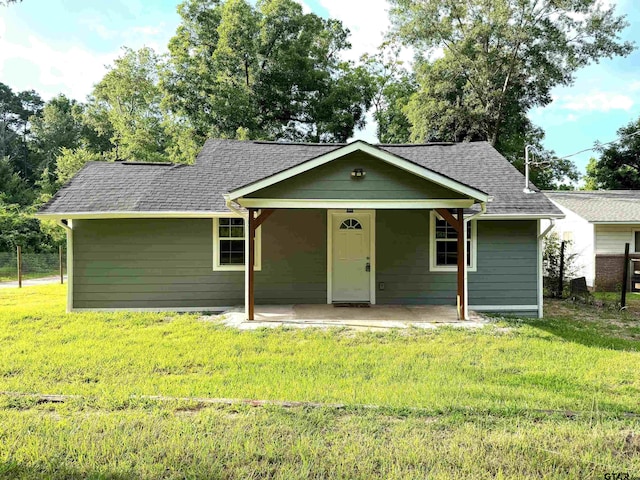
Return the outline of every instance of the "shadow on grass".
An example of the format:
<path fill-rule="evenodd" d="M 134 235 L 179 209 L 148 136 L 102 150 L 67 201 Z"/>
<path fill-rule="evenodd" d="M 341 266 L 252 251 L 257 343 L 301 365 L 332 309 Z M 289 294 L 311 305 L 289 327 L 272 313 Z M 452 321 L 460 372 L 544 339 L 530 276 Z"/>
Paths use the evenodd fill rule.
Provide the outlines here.
<path fill-rule="evenodd" d="M 561 316 L 551 316 L 543 319 L 533 318 L 501 318 L 506 322 L 515 326 L 520 325 L 526 325 L 543 331 L 567 341 L 591 347 L 623 351 L 640 351 L 640 341 L 624 337 L 625 331 L 623 327 L 616 327 L 610 318 L 603 318 L 599 320 L 588 320 L 580 317 L 580 309 L 576 309 L 576 313 L 573 317 Z"/>
<path fill-rule="evenodd" d="M 115 480 L 128 480 L 136 478 L 140 478 L 140 476 L 134 473 L 114 473 L 97 470 L 76 469 L 70 468 L 67 465 L 50 463 L 48 464 L 24 465 L 14 461 L 0 462 L 0 479 L 40 479 L 44 478 L 49 479 L 92 479 Z"/>

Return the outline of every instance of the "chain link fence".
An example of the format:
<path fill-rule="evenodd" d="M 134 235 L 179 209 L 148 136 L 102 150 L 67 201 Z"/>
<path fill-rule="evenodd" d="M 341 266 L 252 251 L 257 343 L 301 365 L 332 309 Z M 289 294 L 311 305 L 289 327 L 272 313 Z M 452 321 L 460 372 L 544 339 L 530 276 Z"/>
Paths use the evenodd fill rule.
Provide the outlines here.
<path fill-rule="evenodd" d="M 23 280 L 28 279 L 56 276 L 60 276 L 61 268 L 66 275 L 66 251 L 61 250 L 55 252 L 35 253 L 21 251 L 21 275 Z M 18 255 L 17 251 L 0 251 L 0 282 L 14 281 L 18 281 Z"/>

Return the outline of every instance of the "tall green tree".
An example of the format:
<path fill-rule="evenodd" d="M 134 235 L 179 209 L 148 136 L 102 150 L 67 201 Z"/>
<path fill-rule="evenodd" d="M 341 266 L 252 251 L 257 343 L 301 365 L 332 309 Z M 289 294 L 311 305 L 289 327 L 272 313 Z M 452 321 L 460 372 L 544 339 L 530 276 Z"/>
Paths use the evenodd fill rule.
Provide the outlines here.
<path fill-rule="evenodd" d="M 163 78 L 163 86 L 167 93 L 166 104 L 170 110 L 190 121 L 201 138 L 208 136 L 235 137 L 240 128 L 250 138 L 320 141 L 343 141 L 352 136 L 355 129 L 362 127 L 374 92 L 366 69 L 340 60 L 340 53 L 350 47 L 347 30 L 336 20 L 325 20 L 313 14 L 304 14 L 300 5 L 292 0 L 259 0 L 255 6 L 244 0 L 187 0 L 178 7 L 182 22 L 169 45 L 170 55 L 168 68 Z"/>
<path fill-rule="evenodd" d="M 617 133 L 621 137 L 619 141 L 606 147 L 600 148 L 600 156 L 597 160 L 592 158 L 587 166 L 587 174 L 585 178 L 585 188 L 590 189 L 640 189 L 640 118 L 619 129 Z"/>
<path fill-rule="evenodd" d="M 158 85 L 158 67 L 160 60 L 153 50 L 145 47 L 137 51 L 126 48 L 123 55 L 115 61 L 114 65 L 96 86 L 93 92 L 91 107 L 94 111 L 93 116 L 107 121 L 112 129 L 111 141 L 114 146 L 115 159 L 122 159 L 144 161 L 166 161 L 165 153 L 166 141 L 163 126 L 163 117 L 160 105 L 162 95 Z"/>
<path fill-rule="evenodd" d="M 413 45 L 417 51 L 416 76 L 419 88 L 411 97 L 405 110 L 411 125 L 411 136 L 414 141 L 442 140 L 446 141 L 487 140 L 512 160 L 522 156 L 525 144 L 535 143 L 541 132 L 526 117 L 531 108 L 548 105 L 551 101 L 551 88 L 570 85 L 577 70 L 600 59 L 629 54 L 633 48 L 632 44 L 620 40 L 619 34 L 627 24 L 623 16 L 617 16 L 613 7 L 605 7 L 596 0 L 469 0 L 454 2 L 443 2 L 439 0 L 391 0 L 394 33 L 400 41 Z M 565 172 L 571 169 L 569 162 L 562 162 L 558 169 Z M 432 60 L 437 51 L 439 59 Z"/>
<path fill-rule="evenodd" d="M 31 126 L 30 119 L 41 114 L 44 103 L 39 95 L 33 90 L 14 93 L 10 86 L 0 83 L 0 157 L 8 157 L 15 171 L 23 178 L 31 182 L 35 181 L 37 169 L 35 162 L 31 157 L 28 145 L 31 135 Z"/>

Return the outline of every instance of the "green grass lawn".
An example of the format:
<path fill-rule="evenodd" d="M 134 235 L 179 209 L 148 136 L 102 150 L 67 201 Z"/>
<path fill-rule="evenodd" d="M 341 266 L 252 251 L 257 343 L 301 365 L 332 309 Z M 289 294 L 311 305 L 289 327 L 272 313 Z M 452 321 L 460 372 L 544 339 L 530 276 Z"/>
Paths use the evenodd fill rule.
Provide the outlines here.
<path fill-rule="evenodd" d="M 632 312 L 622 313 L 557 302 L 547 305 L 548 319 L 503 319 L 482 330 L 397 331 L 364 333 L 347 330 L 275 330 L 237 331 L 191 315 L 123 313 L 64 313 L 64 286 L 51 285 L 0 291 L 0 391 L 80 395 L 62 404 L 43 403 L 35 397 L 0 396 L 0 478 L 86 478 L 329 478 L 601 478 L 610 470 L 640 476 L 640 318 Z M 139 397 L 146 395 L 181 397 L 213 397 L 343 403 L 344 409 L 229 406 L 206 405 L 193 401 L 155 401 Z"/>

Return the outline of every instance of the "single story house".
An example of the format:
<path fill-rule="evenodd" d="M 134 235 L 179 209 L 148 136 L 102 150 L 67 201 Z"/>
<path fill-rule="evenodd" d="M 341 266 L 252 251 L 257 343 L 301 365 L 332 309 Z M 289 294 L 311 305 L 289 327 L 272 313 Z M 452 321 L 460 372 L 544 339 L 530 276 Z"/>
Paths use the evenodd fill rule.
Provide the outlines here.
<path fill-rule="evenodd" d="M 621 286 L 623 275 L 625 244 L 629 242 L 631 258 L 640 259 L 640 190 L 613 190 L 611 191 L 554 191 L 545 193 L 565 215 L 564 219 L 558 220 L 555 227 L 561 240 L 571 241 L 571 249 L 577 256 L 577 276 L 585 276 L 588 286 L 604 291 L 614 291 Z"/>
<path fill-rule="evenodd" d="M 416 145 L 373 145 L 360 141 L 344 144 L 303 144 L 254 141 L 207 140 L 194 165 L 90 162 L 40 210 L 39 217 L 58 220 L 68 233 L 68 310 L 100 309 L 210 311 L 244 304 L 248 319 L 254 319 L 254 304 L 321 304 L 344 303 L 457 306 L 461 319 L 470 310 L 542 316 L 542 285 L 541 220 L 564 216 L 541 192 L 524 193 L 524 177 L 488 143 L 440 143 Z"/>

